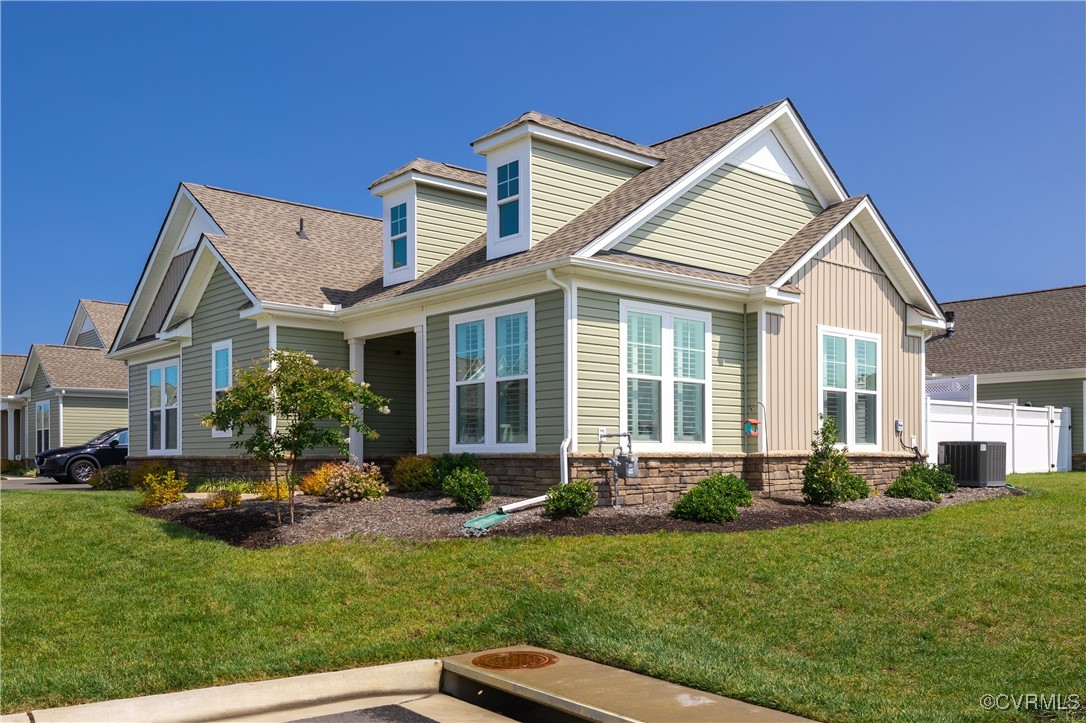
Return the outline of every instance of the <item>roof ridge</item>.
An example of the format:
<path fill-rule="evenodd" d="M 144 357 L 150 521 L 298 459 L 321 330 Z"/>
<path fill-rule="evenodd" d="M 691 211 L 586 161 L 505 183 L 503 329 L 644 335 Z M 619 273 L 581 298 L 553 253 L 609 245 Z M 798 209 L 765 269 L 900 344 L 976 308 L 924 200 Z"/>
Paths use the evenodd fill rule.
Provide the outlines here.
<path fill-rule="evenodd" d="M 1040 289 L 979 297 L 964 299 L 951 300 L 940 302 L 940 307 L 948 304 L 1004 298 L 1045 293 L 1075 289 L 1086 288 L 1086 284 L 1078 284 L 1046 289 Z"/>
<path fill-rule="evenodd" d="M 90 350 L 106 352 L 105 348 L 94 346 L 85 346 L 61 344 L 33 343 L 30 347 L 42 347 L 68 349 Z"/>
<path fill-rule="evenodd" d="M 181 182 L 187 186 L 195 186 L 212 190 L 253 198 L 305 208 L 377 221 L 382 221 L 382 219 L 377 217 L 351 212 L 292 201 L 284 199 L 256 194 L 203 184 L 199 184 L 187 182 Z"/>
<path fill-rule="evenodd" d="M 98 300 L 96 299 L 82 298 L 78 300 L 82 303 L 83 302 L 89 302 L 101 304 L 108 304 L 122 306 L 127 306 L 126 302 L 118 302 Z"/>
<path fill-rule="evenodd" d="M 644 144 L 616 134 L 596 128 L 559 116 L 551 115 L 534 110 L 528 112 L 543 116 L 549 117 L 576 126 L 579 128 L 608 136 L 624 142 L 646 147 Z"/>
<path fill-rule="evenodd" d="M 654 143 L 649 147 L 654 148 L 669 142 L 737 119 L 742 117 L 785 102 L 790 102 L 790 98 L 786 97 L 772 103 L 766 104 L 735 115 L 679 134 Z"/>

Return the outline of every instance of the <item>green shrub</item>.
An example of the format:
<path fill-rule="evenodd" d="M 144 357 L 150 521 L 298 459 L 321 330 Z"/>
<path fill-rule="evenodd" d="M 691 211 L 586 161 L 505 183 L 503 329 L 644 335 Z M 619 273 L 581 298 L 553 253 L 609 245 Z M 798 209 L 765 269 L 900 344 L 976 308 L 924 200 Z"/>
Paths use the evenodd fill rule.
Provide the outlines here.
<path fill-rule="evenodd" d="M 822 422 L 821 428 L 817 430 L 812 445 L 812 453 L 804 468 L 802 493 L 805 500 L 813 504 L 831 504 L 869 497 L 870 490 L 864 480 L 850 471 L 847 456 L 847 448 L 837 448 L 838 432 L 835 418 L 831 417 L 824 418 L 820 415 Z"/>
<path fill-rule="evenodd" d="M 26 474 L 32 469 L 32 465 L 23 460 L 4 459 L 0 459 L 0 474 L 9 475 L 22 476 Z"/>
<path fill-rule="evenodd" d="M 146 477 L 153 475 L 159 475 L 172 469 L 163 461 L 154 460 L 142 463 L 136 467 L 131 469 L 129 473 L 129 486 L 138 490 Z"/>
<path fill-rule="evenodd" d="M 215 510 L 239 506 L 241 503 L 241 493 L 230 489 L 222 489 L 213 492 L 205 501 L 204 505 L 205 509 L 211 510 Z"/>
<path fill-rule="evenodd" d="M 443 494 L 452 498 L 460 510 L 476 510 L 482 507 L 492 497 L 488 479 L 484 473 L 478 469 L 456 468 L 444 480 L 441 489 Z"/>
<path fill-rule="evenodd" d="M 669 514 L 678 519 L 701 522 L 721 523 L 737 519 L 739 515 L 737 507 L 752 505 L 753 498 L 748 485 L 736 476 L 716 473 L 700 481 L 677 500 Z"/>
<path fill-rule="evenodd" d="M 257 494 L 259 500 L 273 501 L 277 501 L 287 500 L 289 493 L 288 487 L 285 481 L 281 480 L 277 482 L 271 481 L 259 481 L 254 483 L 255 487 L 255 494 Z"/>
<path fill-rule="evenodd" d="M 416 456 L 405 456 L 397 460 L 392 471 L 392 483 L 402 491 L 412 492 L 437 488 L 438 482 L 434 473 L 435 462 L 428 458 Z"/>
<path fill-rule="evenodd" d="M 936 493 L 951 493 L 957 491 L 957 484 L 948 466 L 938 467 L 918 462 L 903 470 L 897 479 L 908 478 L 915 478 L 927 483 Z"/>
<path fill-rule="evenodd" d="M 459 469 L 480 470 L 479 458 L 475 455 L 470 453 L 463 453 L 456 455 L 445 453 L 433 459 L 432 472 L 436 485 L 439 489 L 446 479 L 455 471 Z"/>
<path fill-rule="evenodd" d="M 334 469 L 330 472 L 324 494 L 326 498 L 336 502 L 350 502 L 362 500 L 376 500 L 385 496 L 387 489 L 378 466 L 371 463 L 365 463 L 360 466 L 344 462 L 336 465 Z"/>
<path fill-rule="evenodd" d="M 548 490 L 545 505 L 546 514 L 556 517 L 570 516 L 575 517 L 581 517 L 589 514 L 596 505 L 598 500 L 598 495 L 595 484 L 585 476 L 576 481 L 553 487 Z"/>
<path fill-rule="evenodd" d="M 175 470 L 169 469 L 163 472 L 144 475 L 137 485 L 133 485 L 141 494 L 140 508 L 145 508 L 161 506 L 175 502 L 183 498 L 182 492 L 187 484 L 187 479 L 184 474 L 179 476 Z"/>
<path fill-rule="evenodd" d="M 200 483 L 195 489 L 196 492 L 207 493 L 213 493 L 221 491 L 226 491 L 235 492 L 239 494 L 254 494 L 258 492 L 258 483 L 240 478 L 220 478 L 222 479 L 210 480 Z"/>
<path fill-rule="evenodd" d="M 934 502 L 939 503 L 941 499 L 940 495 L 932 488 L 930 484 L 921 477 L 913 475 L 914 476 L 900 476 L 888 486 L 885 493 L 887 497 L 904 498 Z"/>
<path fill-rule="evenodd" d="M 95 470 L 88 483 L 92 489 L 105 490 L 112 490 L 121 489 L 129 486 L 129 471 L 127 467 L 122 465 L 113 465 Z"/>

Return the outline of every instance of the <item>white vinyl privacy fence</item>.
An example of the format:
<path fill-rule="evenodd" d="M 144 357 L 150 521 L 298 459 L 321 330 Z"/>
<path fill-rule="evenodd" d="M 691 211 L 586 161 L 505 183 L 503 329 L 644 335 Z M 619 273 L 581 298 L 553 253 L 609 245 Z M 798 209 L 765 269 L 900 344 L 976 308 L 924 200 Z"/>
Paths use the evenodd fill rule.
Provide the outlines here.
<path fill-rule="evenodd" d="M 975 377 L 929 379 L 926 384 L 925 443 L 930 459 L 936 462 L 939 442 L 958 441 L 976 441 L 1005 442 L 1007 447 L 1007 473 L 1066 471 L 1071 469 L 1070 408 L 1030 407 L 1013 404 L 977 403 Z"/>

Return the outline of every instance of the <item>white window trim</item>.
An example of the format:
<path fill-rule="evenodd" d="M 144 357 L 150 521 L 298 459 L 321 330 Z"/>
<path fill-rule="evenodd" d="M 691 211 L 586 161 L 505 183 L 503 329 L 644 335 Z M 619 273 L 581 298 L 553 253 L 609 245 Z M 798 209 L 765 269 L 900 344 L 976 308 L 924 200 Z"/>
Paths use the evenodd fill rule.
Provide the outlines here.
<path fill-rule="evenodd" d="M 146 366 L 146 376 L 144 383 L 147 395 L 145 426 L 147 433 L 147 456 L 163 456 L 180 455 L 182 446 L 182 375 L 181 358 L 177 357 L 160 361 Z M 150 414 L 153 408 L 163 411 L 160 427 L 160 440 L 164 446 L 166 425 L 166 406 L 152 407 L 149 395 L 149 379 L 151 370 L 158 369 L 162 370 L 162 388 L 164 394 L 165 384 L 165 369 L 170 366 L 176 366 L 178 371 L 177 396 L 177 447 L 169 449 L 164 447 L 160 449 L 152 449 L 150 437 Z"/>
<path fill-rule="evenodd" d="M 40 454 L 48 449 L 52 447 L 51 418 L 51 400 L 43 400 L 35 403 L 35 414 L 34 441 L 35 455 Z M 49 444 L 45 445 L 43 449 L 38 449 L 39 445 L 39 437 L 38 433 L 42 431 L 49 431 Z M 45 427 L 38 426 L 42 416 L 42 407 L 46 407 L 49 411 L 45 413 L 44 417 L 45 421 Z"/>
<path fill-rule="evenodd" d="M 536 430 L 535 317 L 535 304 L 534 299 L 507 305 L 449 316 L 449 444 L 451 452 L 496 453 L 526 453 L 535 451 Z M 497 442 L 497 394 L 495 318 L 519 313 L 527 313 L 528 359 L 528 443 L 502 444 Z M 456 326 L 461 323 L 484 320 L 484 359 L 486 374 L 484 381 L 485 441 L 481 444 L 460 444 L 456 438 L 457 423 L 456 366 Z"/>
<path fill-rule="evenodd" d="M 883 375 L 882 355 L 883 351 L 882 335 L 828 326 L 818 325 L 818 401 L 820 414 L 825 415 L 825 376 L 824 337 L 828 335 L 846 338 L 846 376 L 847 386 L 845 390 L 831 388 L 832 391 L 845 391 L 849 422 L 847 430 L 839 430 L 839 446 L 847 446 L 850 451 L 863 452 L 874 452 L 881 451 L 883 438 L 883 419 L 882 415 L 883 391 L 886 381 Z M 874 444 L 857 443 L 855 439 L 855 396 L 857 392 L 855 385 L 855 340 L 871 341 L 876 343 L 876 375 L 877 387 L 874 393 L 876 397 L 876 440 Z M 859 390 L 866 394 L 871 393 L 867 390 Z"/>
<path fill-rule="evenodd" d="M 416 279 L 417 258 L 416 229 L 416 197 L 414 183 L 404 188 L 391 193 L 383 197 L 383 222 L 382 226 L 384 286 L 390 286 Z M 394 269 L 393 260 L 391 226 L 391 209 L 400 205 L 406 205 L 407 222 L 406 245 L 406 265 Z"/>
<path fill-rule="evenodd" d="M 232 338 L 211 344 L 211 410 L 215 410 L 217 406 L 217 392 L 231 388 L 233 384 L 233 371 Z M 218 388 L 215 383 L 216 368 L 215 361 L 217 352 L 224 349 L 227 351 L 227 359 L 228 379 L 226 387 Z M 232 429 L 222 430 L 212 427 L 211 432 L 212 438 L 232 438 Z"/>
<path fill-rule="evenodd" d="M 518 141 L 494 150 L 487 154 L 487 259 L 490 260 L 531 249 L 531 145 L 530 138 L 526 137 Z M 498 212 L 497 185 L 497 169 L 514 161 L 519 161 L 518 172 L 519 230 L 517 234 L 504 237 L 499 237 L 500 223 Z"/>
<path fill-rule="evenodd" d="M 628 316 L 631 311 L 662 316 L 661 421 L 661 442 L 633 440 L 635 450 L 653 452 L 711 452 L 713 448 L 713 436 L 712 421 L 713 399 L 712 369 L 713 361 L 712 330 L 712 314 L 706 311 L 676 306 L 667 306 L 622 299 L 619 305 L 620 326 L 619 333 L 620 396 L 619 403 L 619 428 L 621 432 L 628 432 L 627 406 L 628 400 L 627 384 L 629 376 L 627 369 L 627 351 Z M 693 321 L 702 321 L 705 325 L 705 381 L 706 397 L 704 407 L 704 442 L 675 441 L 674 436 L 674 350 L 673 337 L 674 321 L 676 317 Z"/>

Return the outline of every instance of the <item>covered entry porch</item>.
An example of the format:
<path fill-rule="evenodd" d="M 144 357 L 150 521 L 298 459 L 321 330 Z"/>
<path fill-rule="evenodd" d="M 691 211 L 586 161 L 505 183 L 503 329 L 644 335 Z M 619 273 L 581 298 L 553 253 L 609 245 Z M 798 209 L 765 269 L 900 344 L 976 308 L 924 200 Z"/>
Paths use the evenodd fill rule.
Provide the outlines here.
<path fill-rule="evenodd" d="M 365 422 L 380 435 L 375 439 L 367 439 L 352 429 L 350 436 L 350 454 L 360 461 L 375 462 L 387 468 L 397 457 L 426 453 L 425 424 L 425 334 L 422 326 L 365 337 L 348 338 L 350 368 L 354 370 L 356 380 L 368 383 L 373 392 L 389 399 L 390 414 L 365 413 Z"/>

